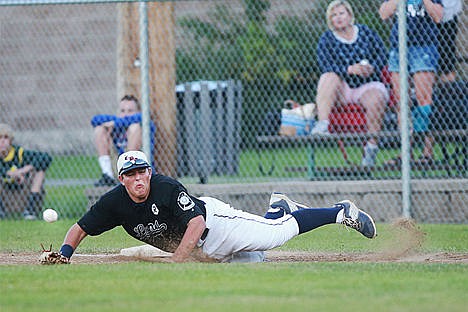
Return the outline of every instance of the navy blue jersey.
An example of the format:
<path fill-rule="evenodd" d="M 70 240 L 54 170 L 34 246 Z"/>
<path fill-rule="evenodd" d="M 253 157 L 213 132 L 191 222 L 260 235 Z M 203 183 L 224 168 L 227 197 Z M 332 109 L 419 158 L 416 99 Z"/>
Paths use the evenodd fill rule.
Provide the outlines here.
<path fill-rule="evenodd" d="M 321 73 L 333 72 L 340 76 L 340 78 L 347 82 L 351 88 L 356 88 L 366 83 L 373 81 L 380 81 L 380 74 L 386 60 L 386 51 L 383 42 L 378 34 L 365 25 L 356 25 L 358 31 L 356 40 L 353 42 L 344 42 L 336 37 L 332 31 L 326 31 L 320 38 L 317 49 L 317 58 Z M 351 75 L 347 73 L 348 67 L 363 60 L 368 60 L 370 64 L 374 67 L 374 73 L 368 77 L 364 77 L 357 75 Z"/>
<path fill-rule="evenodd" d="M 206 219 L 206 211 L 204 202 L 190 195 L 182 184 L 167 176 L 156 174 L 151 177 L 151 189 L 148 199 L 142 203 L 136 203 L 131 200 L 125 188 L 121 185 L 117 186 L 102 196 L 77 223 L 88 235 L 98 235 L 117 226 L 122 226 L 129 235 L 143 242 L 168 252 L 174 252 L 184 235 L 188 223 L 192 218 L 201 215 Z"/>

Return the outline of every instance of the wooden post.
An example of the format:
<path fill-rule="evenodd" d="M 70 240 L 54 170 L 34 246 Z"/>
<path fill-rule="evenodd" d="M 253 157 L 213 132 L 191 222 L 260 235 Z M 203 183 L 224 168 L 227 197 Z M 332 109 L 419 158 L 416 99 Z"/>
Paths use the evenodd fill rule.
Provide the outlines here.
<path fill-rule="evenodd" d="M 139 54 L 139 28 L 138 24 L 139 18 L 138 3 L 118 3 L 118 23 L 117 46 L 117 75 L 116 79 L 117 83 L 117 101 L 115 106 L 117 109 L 117 104 L 121 97 L 126 94 L 132 94 L 141 99 L 140 89 L 141 91 L 140 72 L 139 67 L 135 66 L 135 62 L 138 58 Z"/>
<path fill-rule="evenodd" d="M 176 176 L 176 110 L 175 87 L 176 67 L 175 62 L 174 7 L 172 2 L 150 2 L 148 6 L 148 25 L 149 65 L 150 103 L 151 117 L 157 128 L 155 142 L 155 155 L 154 164 L 158 172 L 172 176 Z M 138 3 L 123 3 L 118 5 L 118 16 L 119 22 L 117 52 L 117 87 L 118 97 L 128 93 L 134 94 L 141 98 L 140 68 L 134 65 L 139 55 Z"/>
<path fill-rule="evenodd" d="M 157 116 L 157 128 L 155 144 L 155 166 L 158 172 L 176 177 L 176 113 L 175 83 L 176 77 L 175 51 L 174 16 L 174 6 L 173 2 L 153 2 L 148 4 L 148 21 L 149 27 L 148 32 L 149 40 L 150 88 L 151 110 L 152 116 Z"/>

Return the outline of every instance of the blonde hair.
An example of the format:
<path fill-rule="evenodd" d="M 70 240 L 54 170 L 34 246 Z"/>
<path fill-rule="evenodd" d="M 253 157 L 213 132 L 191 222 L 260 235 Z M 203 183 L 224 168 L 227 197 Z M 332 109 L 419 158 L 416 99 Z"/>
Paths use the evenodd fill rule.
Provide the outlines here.
<path fill-rule="evenodd" d="M 0 136 L 6 136 L 12 140 L 13 140 L 14 136 L 12 128 L 7 124 L 3 123 L 0 123 Z"/>
<path fill-rule="evenodd" d="M 354 19 L 355 21 L 353 10 L 349 2 L 345 0 L 333 0 L 328 6 L 326 12 L 327 24 L 329 29 L 333 31 L 334 29 L 333 25 L 331 20 L 332 10 L 338 6 L 343 5 L 351 16 L 351 25 L 354 25 Z"/>

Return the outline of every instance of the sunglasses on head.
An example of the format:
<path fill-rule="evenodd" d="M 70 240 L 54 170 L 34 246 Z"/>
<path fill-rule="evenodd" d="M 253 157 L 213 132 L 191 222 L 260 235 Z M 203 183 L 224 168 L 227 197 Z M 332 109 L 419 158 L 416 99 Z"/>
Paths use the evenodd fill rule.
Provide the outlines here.
<path fill-rule="evenodd" d="M 123 171 L 128 169 L 132 167 L 132 166 L 143 165 L 147 165 L 147 162 L 141 159 L 136 158 L 128 161 L 123 164 L 119 172 L 119 174 Z"/>

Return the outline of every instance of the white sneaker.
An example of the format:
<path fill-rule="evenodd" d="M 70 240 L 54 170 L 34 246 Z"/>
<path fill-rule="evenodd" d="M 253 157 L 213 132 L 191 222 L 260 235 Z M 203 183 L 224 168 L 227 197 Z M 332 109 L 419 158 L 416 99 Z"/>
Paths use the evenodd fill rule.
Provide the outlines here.
<path fill-rule="evenodd" d="M 330 122 L 327 120 L 322 120 L 317 122 L 311 131 L 311 134 L 314 135 L 326 135 L 330 134 L 328 127 Z"/>
<path fill-rule="evenodd" d="M 286 214 L 291 214 L 291 213 L 300 209 L 308 208 L 310 208 L 302 204 L 295 202 L 290 199 L 285 195 L 281 193 L 274 192 L 271 194 L 269 208 L 268 212 L 273 213 L 280 211 L 278 210 L 283 210 L 285 215 Z"/>

